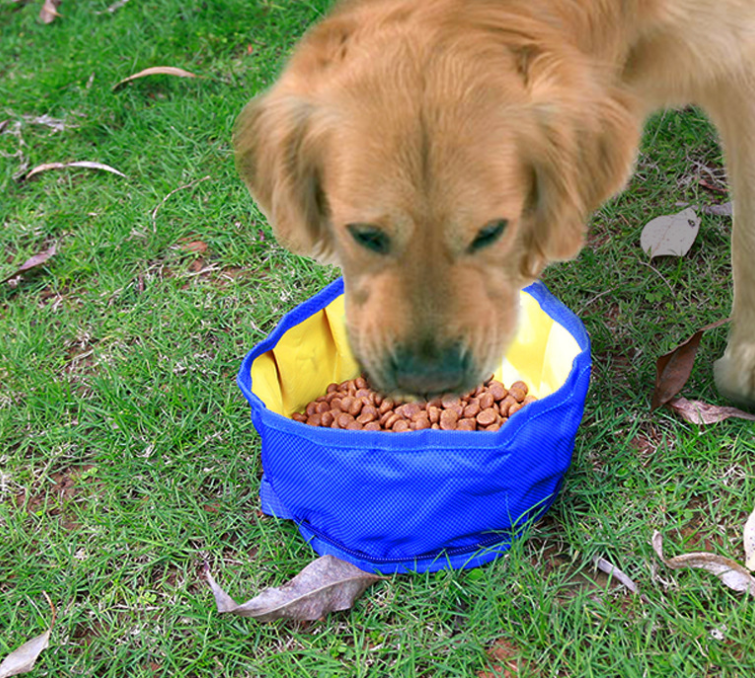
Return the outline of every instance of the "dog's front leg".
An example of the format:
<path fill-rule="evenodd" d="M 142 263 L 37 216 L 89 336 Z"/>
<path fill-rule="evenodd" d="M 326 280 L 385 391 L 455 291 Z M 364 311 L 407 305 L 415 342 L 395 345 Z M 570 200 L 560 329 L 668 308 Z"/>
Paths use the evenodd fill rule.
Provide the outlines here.
<path fill-rule="evenodd" d="M 718 85 L 706 94 L 702 103 L 718 128 L 723 145 L 732 192 L 735 201 L 732 243 L 733 294 L 732 329 L 724 356 L 715 363 L 714 368 L 716 384 L 720 393 L 735 402 L 755 407 L 755 60 L 749 71 Z"/>

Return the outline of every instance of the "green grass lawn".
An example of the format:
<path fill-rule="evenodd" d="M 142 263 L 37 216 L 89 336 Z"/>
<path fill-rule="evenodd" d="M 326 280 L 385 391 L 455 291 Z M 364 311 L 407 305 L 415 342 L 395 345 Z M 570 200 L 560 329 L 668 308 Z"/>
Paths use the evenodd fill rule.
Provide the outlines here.
<path fill-rule="evenodd" d="M 393 577 L 370 588 L 352 610 L 309 625 L 219 617 L 201 569 L 206 557 L 218 582 L 238 600 L 289 579 L 314 558 L 292 525 L 259 514 L 259 441 L 234 378 L 242 357 L 286 312 L 337 276 L 337 271 L 288 254 L 279 247 L 234 171 L 229 139 L 234 118 L 248 98 L 272 82 L 292 44 L 329 3 L 325 0 L 132 1 L 109 13 L 107 1 L 64 1 L 53 25 L 37 22 L 41 2 L 0 0 L 0 279 L 55 242 L 59 252 L 42 268 L 0 288 L 0 657 L 49 626 L 48 593 L 59 613 L 52 637 L 32 676 L 317 676 L 431 677 L 472 676 L 519 657 L 521 676 L 752 676 L 755 604 L 703 572 L 658 569 L 649 541 L 654 528 L 665 534 L 667 554 L 706 549 L 742 560 L 740 530 L 755 501 L 755 437 L 752 423 L 734 420 L 704 428 L 682 423 L 665 411 L 648 413 L 656 358 L 703 325 L 729 314 L 728 217 L 704 216 L 699 239 L 687 257 L 649 262 L 638 246 L 641 227 L 652 217 L 728 198 L 699 184 L 716 176 L 722 162 L 711 126 L 692 108 L 652 119 L 630 189 L 595 215 L 590 242 L 577 261 L 548 270 L 546 284 L 584 319 L 594 346 L 593 383 L 566 486 L 551 512 L 508 556 L 477 570 Z M 685 395 L 718 402 L 710 363 L 724 350 L 725 328 L 707 334 Z M 592 557 L 603 556 L 636 580 L 648 600 L 643 602 L 593 572 Z M 127 177 L 85 169 L 50 170 L 26 182 L 18 177 L 41 162 L 105 162 Z M 150 66 L 177 66 L 201 76 L 195 80 L 156 76 L 111 89 L 119 80 Z"/>

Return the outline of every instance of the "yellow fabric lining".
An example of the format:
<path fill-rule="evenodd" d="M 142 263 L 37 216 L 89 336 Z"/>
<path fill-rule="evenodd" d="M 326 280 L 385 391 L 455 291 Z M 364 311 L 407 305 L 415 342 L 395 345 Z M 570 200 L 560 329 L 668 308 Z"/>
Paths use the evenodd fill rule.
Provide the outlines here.
<path fill-rule="evenodd" d="M 359 375 L 359 367 L 350 349 L 346 335 L 344 298 L 342 294 L 322 310 L 285 333 L 275 348 L 256 358 L 251 367 L 252 390 L 272 411 L 287 416 L 304 408 L 306 404 L 323 394 L 328 384 L 353 378 Z M 495 376 L 508 386 L 514 381 L 522 379 L 539 399 L 548 395 L 563 385 L 571 369 L 572 362 L 580 351 L 577 341 L 566 329 L 543 312 L 535 299 L 523 291 L 520 296 L 520 313 L 518 333 Z"/>

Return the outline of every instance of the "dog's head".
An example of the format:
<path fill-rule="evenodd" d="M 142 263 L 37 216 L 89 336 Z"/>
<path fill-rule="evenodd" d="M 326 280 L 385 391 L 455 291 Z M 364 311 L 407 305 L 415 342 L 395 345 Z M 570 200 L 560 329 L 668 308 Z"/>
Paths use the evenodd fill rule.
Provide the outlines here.
<path fill-rule="evenodd" d="M 365 3 L 322 22 L 303 40 L 281 78 L 269 92 L 251 102 L 239 117 L 234 138 L 238 170 L 271 223 L 280 242 L 293 251 L 339 265 L 344 273 L 348 329 L 353 351 L 376 385 L 387 391 L 430 393 L 468 389 L 490 375 L 516 330 L 519 290 L 534 280 L 549 262 L 572 258 L 582 246 L 589 212 L 622 186 L 631 169 L 639 132 L 630 101 L 601 82 L 603 75 L 554 31 L 537 30 L 536 22 L 490 11 L 460 15 L 404 10 L 405 2 Z"/>

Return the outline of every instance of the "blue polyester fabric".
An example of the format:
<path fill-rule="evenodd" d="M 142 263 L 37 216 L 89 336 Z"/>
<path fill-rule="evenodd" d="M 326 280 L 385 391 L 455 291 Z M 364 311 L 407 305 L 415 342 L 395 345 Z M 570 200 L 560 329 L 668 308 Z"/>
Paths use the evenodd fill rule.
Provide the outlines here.
<path fill-rule="evenodd" d="M 506 551 L 523 525 L 542 516 L 554 501 L 571 460 L 576 432 L 582 418 L 591 365 L 589 338 L 581 321 L 539 282 L 524 290 L 535 298 L 543 310 L 572 334 L 580 348 L 566 382 L 554 393 L 528 405 L 495 433 L 428 430 L 400 433 L 350 431 L 310 427 L 270 411 L 252 391 L 251 366 L 255 358 L 273 348 L 286 331 L 326 306 L 344 291 L 341 279 L 286 315 L 269 337 L 257 345 L 245 358 L 236 381 L 252 407 L 252 420 L 262 440 L 263 479 L 259 490 L 264 513 L 296 521 L 301 533 L 319 555 L 332 554 L 367 571 L 382 573 L 433 571 L 446 568 L 478 567 Z"/>

